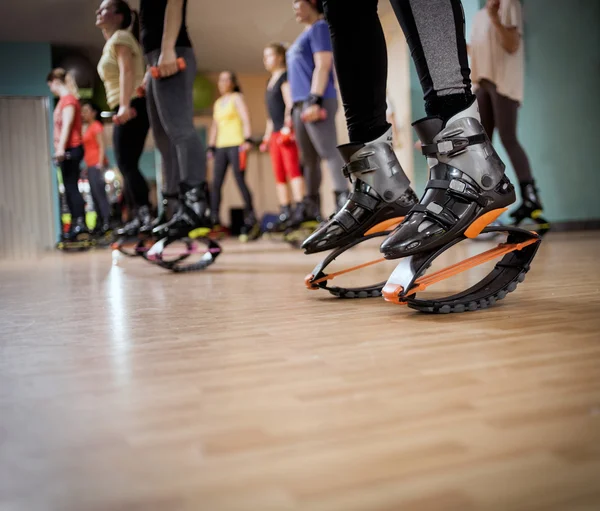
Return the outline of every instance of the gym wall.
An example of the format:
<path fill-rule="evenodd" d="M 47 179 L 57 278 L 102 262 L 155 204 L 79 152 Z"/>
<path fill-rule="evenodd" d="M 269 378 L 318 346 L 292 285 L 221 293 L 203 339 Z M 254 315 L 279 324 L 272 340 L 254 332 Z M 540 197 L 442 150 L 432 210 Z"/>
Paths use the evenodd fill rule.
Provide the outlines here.
<path fill-rule="evenodd" d="M 46 83 L 46 77 L 51 67 L 50 45 L 43 43 L 16 43 L 0 42 L 0 142 L 0 241 L 0 258 L 22 258 L 34 257 L 41 251 L 52 248 L 59 230 L 58 203 L 58 192 L 56 174 L 50 159 L 50 142 L 52 138 L 52 123 L 53 101 Z"/>
<path fill-rule="evenodd" d="M 590 149 L 596 147 L 596 131 L 592 125 L 600 116 L 600 102 L 597 96 L 597 88 L 600 81 L 600 32 L 597 25 L 600 18 L 600 3 L 596 0 L 523 0 L 525 59 L 525 98 L 519 113 L 518 133 L 520 141 L 528 155 L 544 206 L 545 216 L 554 223 L 553 228 L 569 229 L 582 226 L 593 227 L 600 221 L 600 202 L 595 195 L 600 186 L 600 177 Z M 411 89 L 412 119 L 424 117 L 422 94 L 416 70 L 411 62 Z M 415 150 L 415 180 L 418 193 L 422 193 L 427 177 L 426 163 L 423 156 Z M 477 9 L 485 4 L 485 0 L 463 0 L 467 24 L 467 40 L 470 33 L 470 23 Z M 508 174 L 516 185 L 514 172 L 497 134 L 494 135 L 494 144 L 507 167 Z"/>

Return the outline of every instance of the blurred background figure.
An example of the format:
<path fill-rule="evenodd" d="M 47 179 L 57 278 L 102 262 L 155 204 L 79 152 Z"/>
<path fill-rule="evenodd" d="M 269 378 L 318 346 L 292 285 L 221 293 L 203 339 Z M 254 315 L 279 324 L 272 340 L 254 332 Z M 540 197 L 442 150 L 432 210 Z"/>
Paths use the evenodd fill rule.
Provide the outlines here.
<path fill-rule="evenodd" d="M 134 236 L 141 232 L 148 233 L 153 229 L 148 185 L 139 167 L 139 163 L 149 129 L 149 123 L 145 98 L 138 96 L 138 88 L 143 82 L 145 70 L 139 39 L 139 22 L 137 14 L 124 0 L 103 0 L 96 13 L 96 26 L 101 29 L 106 41 L 98 67 L 98 73 L 104 84 L 108 104 L 111 109 L 117 111 L 113 133 L 113 143 L 117 165 L 124 179 L 125 194 L 132 204 L 135 215 L 128 223 L 116 232 L 118 236 Z"/>
<path fill-rule="evenodd" d="M 81 108 L 83 124 L 83 135 L 84 159 L 87 169 L 87 175 L 95 211 L 97 215 L 96 227 L 93 234 L 104 235 L 110 231 L 110 206 L 106 191 L 104 172 L 108 162 L 106 155 L 106 145 L 103 125 L 99 119 L 98 107 L 86 101 Z"/>
<path fill-rule="evenodd" d="M 305 210 L 301 205 L 305 194 L 304 178 L 299 160 L 298 150 L 292 130 L 291 112 L 293 107 L 290 87 L 287 76 L 285 47 L 279 43 L 273 43 L 264 48 L 264 62 L 265 68 L 271 75 L 266 91 L 265 98 L 268 115 L 262 148 L 270 152 L 271 161 L 276 183 L 276 192 L 280 210 L 278 220 L 272 228 L 272 232 L 280 232 L 286 229 L 291 220 L 293 199 L 297 211 L 304 217 Z M 303 217 L 295 220 L 299 223 L 305 221 Z"/>
<path fill-rule="evenodd" d="M 338 105 L 337 92 L 334 85 L 332 48 L 328 26 L 323 17 L 323 9 L 321 0 L 294 0 L 293 6 L 297 22 L 304 25 L 305 29 L 288 50 L 287 55 L 288 77 L 290 83 L 293 104 L 293 122 L 296 139 L 300 152 L 305 174 L 306 188 L 306 196 L 302 204 L 306 219 L 319 220 L 321 215 L 319 190 L 321 183 L 321 160 L 326 161 L 331 175 L 335 196 L 336 210 L 341 208 L 348 198 L 349 193 L 346 181 L 342 173 L 343 161 L 337 149 L 337 134 L 335 120 Z"/>
<path fill-rule="evenodd" d="M 61 68 L 56 68 L 47 75 L 47 83 L 50 90 L 59 100 L 54 110 L 54 157 L 61 171 L 65 191 L 66 201 L 71 217 L 71 222 L 69 230 L 63 237 L 67 240 L 76 240 L 78 236 L 87 234 L 88 230 L 85 220 L 85 202 L 78 188 L 78 182 L 80 175 L 80 167 L 84 154 L 82 136 L 82 119 L 77 86 L 72 76 Z"/>
<path fill-rule="evenodd" d="M 244 201 L 244 224 L 242 236 L 252 238 L 258 237 L 260 230 L 254 211 L 251 193 L 245 181 L 245 167 L 242 166 L 243 154 L 251 149 L 251 125 L 249 112 L 236 75 L 233 71 L 224 71 L 219 74 L 218 85 L 220 96 L 214 104 L 213 119 L 209 136 L 209 143 L 210 155 L 214 160 L 211 202 L 212 208 L 213 222 L 217 231 L 223 230 L 220 215 L 222 188 L 225 179 L 227 168 L 231 165 L 237 185 Z"/>
<path fill-rule="evenodd" d="M 542 232 L 548 229 L 547 222 L 541 218 L 542 206 L 531 170 L 529 160 L 517 137 L 518 110 L 523 101 L 524 91 L 524 51 L 522 41 L 523 27 L 522 8 L 519 0 L 488 0 L 486 6 L 477 12 L 473 21 L 470 48 L 472 74 L 471 78 L 475 88 L 482 124 L 490 140 L 496 127 L 502 143 L 505 148 L 519 181 L 521 192 L 522 202 L 519 208 L 510 214 L 517 224 L 530 217 L 540 224 Z"/>

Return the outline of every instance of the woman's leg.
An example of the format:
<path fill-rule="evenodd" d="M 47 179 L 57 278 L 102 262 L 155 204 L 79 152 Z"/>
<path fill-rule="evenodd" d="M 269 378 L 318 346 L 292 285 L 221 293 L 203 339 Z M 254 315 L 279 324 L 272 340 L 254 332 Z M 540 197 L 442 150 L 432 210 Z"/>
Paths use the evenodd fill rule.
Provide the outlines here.
<path fill-rule="evenodd" d="M 123 125 L 115 125 L 113 132 L 113 143 L 118 167 L 125 181 L 125 185 L 137 208 L 144 206 L 149 206 L 149 188 L 139 168 L 139 162 L 144 146 L 149 127 L 145 100 L 139 99 L 131 103 L 136 110 L 138 115 Z"/>
<path fill-rule="evenodd" d="M 248 213 L 253 212 L 253 202 L 251 193 L 245 181 L 245 170 L 242 172 L 240 165 L 240 158 L 239 147 L 231 147 L 227 149 L 229 161 L 230 161 L 233 169 L 235 179 L 245 204 L 246 212 Z"/>
<path fill-rule="evenodd" d="M 87 169 L 91 193 L 96 212 L 102 224 L 108 224 L 110 220 L 110 207 L 106 191 L 106 185 L 102 169 L 96 166 L 92 166 Z"/>
<path fill-rule="evenodd" d="M 180 182 L 184 184 L 189 188 L 199 187 L 206 182 L 206 158 L 205 149 L 193 123 L 193 85 L 196 74 L 196 61 L 193 49 L 189 48 L 176 48 L 178 56 L 184 58 L 186 62 L 186 68 L 174 75 L 166 79 L 152 79 L 152 88 L 157 111 L 164 129 L 176 151 L 178 162 Z M 150 56 L 157 61 L 159 54 Z"/>
<path fill-rule="evenodd" d="M 213 176 L 211 194 L 211 207 L 214 224 L 220 224 L 220 208 L 222 191 L 222 187 L 224 182 L 227 169 L 229 162 L 227 148 L 216 148 L 214 156 Z"/>
<path fill-rule="evenodd" d="M 331 175 L 333 189 L 337 194 L 347 191 L 348 184 L 342 172 L 344 162 L 337 148 L 337 131 L 335 123 L 335 116 L 337 112 L 337 99 L 330 98 L 324 100 L 323 107 L 327 112 L 327 116 L 325 120 L 312 123 L 305 123 L 306 131 L 314 147 L 322 160 L 326 161 Z"/>
<path fill-rule="evenodd" d="M 292 195 L 295 202 L 300 202 L 305 194 L 305 185 L 299 160 L 298 148 L 294 142 L 281 147 L 281 153 L 286 174 L 292 191 Z"/>
<path fill-rule="evenodd" d="M 518 179 L 522 186 L 531 183 L 533 179 L 528 158 L 517 137 L 517 123 L 519 104 L 520 103 L 498 93 L 494 85 L 491 92 L 494 115 L 500 138 L 512 164 Z"/>
<path fill-rule="evenodd" d="M 297 145 L 302 157 L 304 167 L 307 196 L 318 198 L 321 182 L 321 177 L 320 158 L 309 136 L 304 123 L 300 118 L 301 112 L 300 108 L 294 108 L 293 115 L 293 121 Z"/>
<path fill-rule="evenodd" d="M 163 177 L 162 182 L 163 192 L 170 196 L 176 196 L 179 192 L 180 173 L 179 173 L 177 153 L 175 147 L 171 142 L 166 132 L 157 109 L 155 90 L 155 80 L 150 80 L 147 86 L 146 95 L 148 113 L 154 139 L 155 143 L 161 154 Z"/>
<path fill-rule="evenodd" d="M 495 126 L 494 108 L 490 88 L 492 85 L 488 80 L 482 80 L 479 85 L 475 93 L 477 100 L 481 119 L 481 123 L 483 126 L 489 139 L 492 140 Z"/>
<path fill-rule="evenodd" d="M 389 126 L 386 120 L 387 51 L 383 32 L 377 11 L 378 0 L 323 0 L 325 15 L 329 24 L 338 79 L 345 110 L 351 142 L 368 142 L 376 139 L 385 133 Z M 460 0 L 390 0 L 403 30 L 417 69 L 424 95 L 426 112 L 430 116 L 439 116 L 446 119 L 467 107 L 471 101 L 470 77 L 464 32 L 464 16 Z"/>
<path fill-rule="evenodd" d="M 74 148 L 66 151 L 65 158 L 60 164 L 67 204 L 72 217 L 73 224 L 76 219 L 85 218 L 85 202 L 78 188 L 78 182 L 80 175 L 80 166 L 83 156 L 83 152 L 81 148 Z"/>
<path fill-rule="evenodd" d="M 279 132 L 274 132 L 269 141 L 269 151 L 275 180 L 277 197 L 280 206 L 290 206 L 290 199 L 285 170 L 283 154 L 285 147 L 278 143 L 279 136 Z"/>

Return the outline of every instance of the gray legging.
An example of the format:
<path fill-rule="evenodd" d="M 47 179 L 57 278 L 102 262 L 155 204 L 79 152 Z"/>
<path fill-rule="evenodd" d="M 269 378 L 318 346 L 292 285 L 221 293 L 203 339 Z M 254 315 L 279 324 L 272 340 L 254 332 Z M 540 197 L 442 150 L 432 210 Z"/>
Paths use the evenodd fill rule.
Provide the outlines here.
<path fill-rule="evenodd" d="M 206 181 L 206 154 L 201 140 L 194 126 L 193 119 L 193 83 L 196 75 L 197 67 L 193 49 L 186 47 L 176 47 L 177 56 L 186 59 L 186 69 L 168 78 L 150 79 L 146 90 L 149 117 L 155 141 L 163 160 L 163 188 L 169 194 L 177 194 L 180 183 L 193 188 Z M 160 49 L 146 54 L 146 60 L 149 65 L 156 65 L 160 54 Z"/>
<path fill-rule="evenodd" d="M 517 116 L 519 106 L 518 102 L 498 93 L 495 84 L 483 78 L 480 82 L 476 93 L 482 124 L 489 138 L 492 139 L 494 129 L 497 127 L 503 145 L 507 152 L 516 174 L 520 182 L 529 182 L 533 179 L 528 158 L 517 138 Z"/>
<path fill-rule="evenodd" d="M 323 101 L 323 107 L 327 112 L 327 118 L 323 121 L 312 123 L 304 123 L 301 119 L 302 107 L 299 105 L 294 107 L 293 120 L 296 139 L 301 155 L 306 185 L 307 195 L 312 196 L 318 195 L 321 183 L 321 171 L 320 164 L 321 160 L 326 160 L 332 179 L 334 191 L 339 192 L 347 190 L 347 182 L 343 176 L 342 169 L 344 163 L 337 149 L 337 134 L 335 120 L 338 105 L 336 99 L 328 98 Z"/>
<path fill-rule="evenodd" d="M 87 168 L 88 180 L 95 210 L 100 220 L 105 223 L 109 222 L 110 218 L 110 207 L 106 191 L 106 185 L 103 170 L 97 166 L 92 166 Z"/>

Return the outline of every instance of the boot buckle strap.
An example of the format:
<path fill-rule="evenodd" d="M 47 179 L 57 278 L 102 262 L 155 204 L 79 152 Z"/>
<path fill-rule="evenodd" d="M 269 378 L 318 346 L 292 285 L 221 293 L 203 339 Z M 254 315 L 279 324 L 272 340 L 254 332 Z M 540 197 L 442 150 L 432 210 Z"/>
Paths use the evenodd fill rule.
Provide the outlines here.
<path fill-rule="evenodd" d="M 476 135 L 464 137 L 457 137 L 449 139 L 446 139 L 436 143 L 422 145 L 422 154 L 426 156 L 443 155 L 453 155 L 463 150 L 470 145 L 480 144 L 485 142 L 487 137 L 484 133 Z"/>
<path fill-rule="evenodd" d="M 371 165 L 367 156 L 359 159 L 351 161 L 345 164 L 342 169 L 344 177 L 351 178 L 351 174 L 358 173 L 362 173 L 375 170 L 376 168 Z"/>
<path fill-rule="evenodd" d="M 367 210 L 373 212 L 375 209 L 379 201 L 373 197 L 363 193 L 354 192 L 350 194 L 349 199 L 358 205 Z"/>

